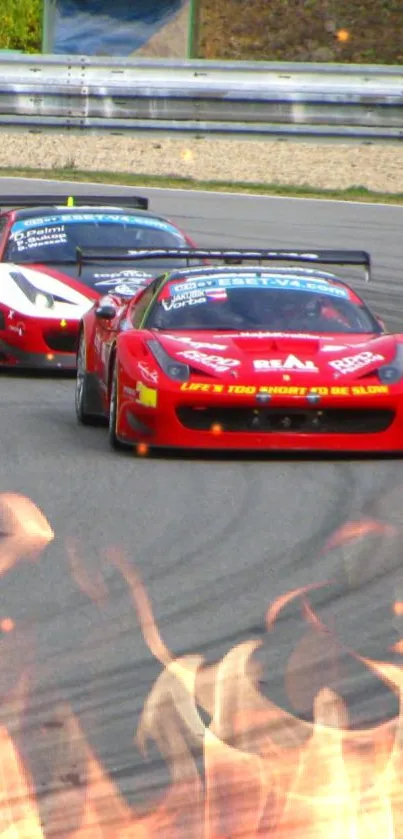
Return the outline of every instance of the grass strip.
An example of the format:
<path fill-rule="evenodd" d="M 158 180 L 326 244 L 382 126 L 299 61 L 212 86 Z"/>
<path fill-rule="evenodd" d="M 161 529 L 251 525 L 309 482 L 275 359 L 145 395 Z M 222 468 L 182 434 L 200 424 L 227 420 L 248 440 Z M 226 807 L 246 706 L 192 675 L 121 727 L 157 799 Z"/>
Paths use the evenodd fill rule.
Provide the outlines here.
<path fill-rule="evenodd" d="M 403 193 L 374 192 L 362 186 L 353 186 L 342 190 L 316 188 L 307 184 L 295 186 L 289 185 L 220 181 L 206 181 L 189 178 L 139 175 L 134 174 L 92 171 L 82 171 L 65 167 L 61 169 L 7 168 L 0 168 L 0 177 L 55 180 L 82 183 L 94 183 L 132 187 L 155 187 L 163 189 L 200 190 L 200 191 L 238 193 L 251 195 L 311 198 L 366 203 L 403 204 Z"/>

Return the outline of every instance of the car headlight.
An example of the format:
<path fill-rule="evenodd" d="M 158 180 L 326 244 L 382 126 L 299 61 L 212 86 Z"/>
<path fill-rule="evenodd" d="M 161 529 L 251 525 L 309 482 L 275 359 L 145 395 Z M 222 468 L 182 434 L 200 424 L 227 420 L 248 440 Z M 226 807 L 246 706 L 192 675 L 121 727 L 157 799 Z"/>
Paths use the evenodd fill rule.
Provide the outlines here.
<path fill-rule="evenodd" d="M 398 344 L 395 357 L 391 363 L 384 365 L 377 370 L 378 376 L 380 380 L 383 384 L 394 384 L 400 381 L 403 376 L 403 344 Z"/>
<path fill-rule="evenodd" d="M 34 300 L 35 304 L 42 307 L 51 308 L 54 306 L 54 300 L 52 296 L 46 292 L 38 291 L 35 296 Z"/>
<path fill-rule="evenodd" d="M 32 304 L 47 308 L 52 308 L 55 302 L 52 294 L 38 289 L 27 278 L 21 271 L 10 271 L 10 276 Z"/>
<path fill-rule="evenodd" d="M 188 380 L 190 375 L 190 368 L 187 364 L 177 361 L 170 356 L 156 340 L 149 340 L 147 344 L 154 357 L 163 371 L 171 380 L 184 382 Z"/>

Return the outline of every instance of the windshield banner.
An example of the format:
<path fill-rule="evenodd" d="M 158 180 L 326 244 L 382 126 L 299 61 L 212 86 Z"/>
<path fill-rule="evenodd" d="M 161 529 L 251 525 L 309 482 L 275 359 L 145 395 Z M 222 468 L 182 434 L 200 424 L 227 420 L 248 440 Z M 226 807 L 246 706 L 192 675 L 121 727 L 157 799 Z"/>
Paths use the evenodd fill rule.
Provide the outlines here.
<path fill-rule="evenodd" d="M 49 0 L 45 9 L 45 29 L 47 33 L 45 51 L 52 53 L 120 57 L 137 56 L 163 58 L 186 58 L 188 54 L 191 0 L 119 0 Z"/>

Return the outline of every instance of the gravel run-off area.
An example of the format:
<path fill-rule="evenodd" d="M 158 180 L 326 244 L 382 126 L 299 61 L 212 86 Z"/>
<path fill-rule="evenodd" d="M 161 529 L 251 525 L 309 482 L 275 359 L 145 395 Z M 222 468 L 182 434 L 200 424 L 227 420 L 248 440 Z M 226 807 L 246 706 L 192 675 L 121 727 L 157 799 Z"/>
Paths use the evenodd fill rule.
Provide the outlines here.
<path fill-rule="evenodd" d="M 403 147 L 399 145 L 318 144 L 306 142 L 292 142 L 277 140 L 238 140 L 219 138 L 170 137 L 151 135 L 146 137 L 61 133 L 2 133 L 0 148 L 0 167 L 55 169 L 72 169 L 95 172 L 117 172 L 152 176 L 181 177 L 209 181 L 227 181 L 300 186 L 307 185 L 315 188 L 342 189 L 353 187 L 364 187 L 374 191 L 394 193 L 403 192 Z"/>

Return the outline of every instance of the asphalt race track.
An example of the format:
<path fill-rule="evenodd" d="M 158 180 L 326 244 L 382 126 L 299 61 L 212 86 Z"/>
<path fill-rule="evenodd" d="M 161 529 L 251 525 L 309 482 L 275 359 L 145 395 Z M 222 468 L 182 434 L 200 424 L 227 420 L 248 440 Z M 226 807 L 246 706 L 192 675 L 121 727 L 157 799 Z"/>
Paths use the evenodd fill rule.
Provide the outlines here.
<path fill-rule="evenodd" d="M 395 712 L 394 695 L 346 652 L 346 648 L 371 657 L 394 659 L 388 649 L 403 636 L 403 618 L 393 614 L 393 601 L 403 601 L 400 573 L 399 536 L 372 530 L 340 548 L 320 553 L 327 538 L 346 521 L 368 518 L 401 527 L 403 512 L 403 474 L 400 460 L 352 460 L 162 457 L 139 459 L 109 452 L 104 429 L 82 429 L 75 424 L 72 378 L 0 374 L 0 492 L 17 492 L 31 498 L 49 520 L 56 536 L 37 562 L 21 562 L 2 576 L 0 621 L 11 617 L 16 627 L 0 639 L 0 686 L 4 697 L 27 671 L 31 679 L 31 694 L 19 740 L 38 789 L 45 793 L 63 773 L 56 761 L 52 723 L 59 701 L 67 701 L 77 716 L 95 754 L 132 802 L 139 802 L 166 781 L 165 763 L 153 759 L 147 764 L 132 741 L 142 706 L 161 669 L 142 637 L 127 585 L 118 569 L 106 559 L 107 548 L 120 548 L 138 569 L 150 597 L 161 634 L 173 654 L 202 653 L 210 663 L 247 638 L 262 637 L 263 691 L 285 708 L 310 718 L 313 695 L 325 682 L 346 698 L 354 725 L 367 725 Z M 365 248 L 374 256 L 374 282 L 366 291 L 366 298 L 393 329 L 403 322 L 403 208 L 330 202 L 151 190 L 133 190 L 152 197 L 152 208 L 173 218 L 201 245 L 221 246 Z M 270 603 L 291 589 L 331 580 L 311 596 L 311 606 L 339 640 L 317 668 L 305 661 L 299 682 L 292 678 L 286 693 L 283 677 L 287 661 L 305 629 L 298 599 L 283 610 L 266 644 L 265 616 Z M 3 179 L 2 192 L 68 191 L 68 186 Z M 74 546 L 79 559 L 70 563 L 68 548 Z M 72 189 L 77 193 L 89 188 L 76 183 Z"/>

